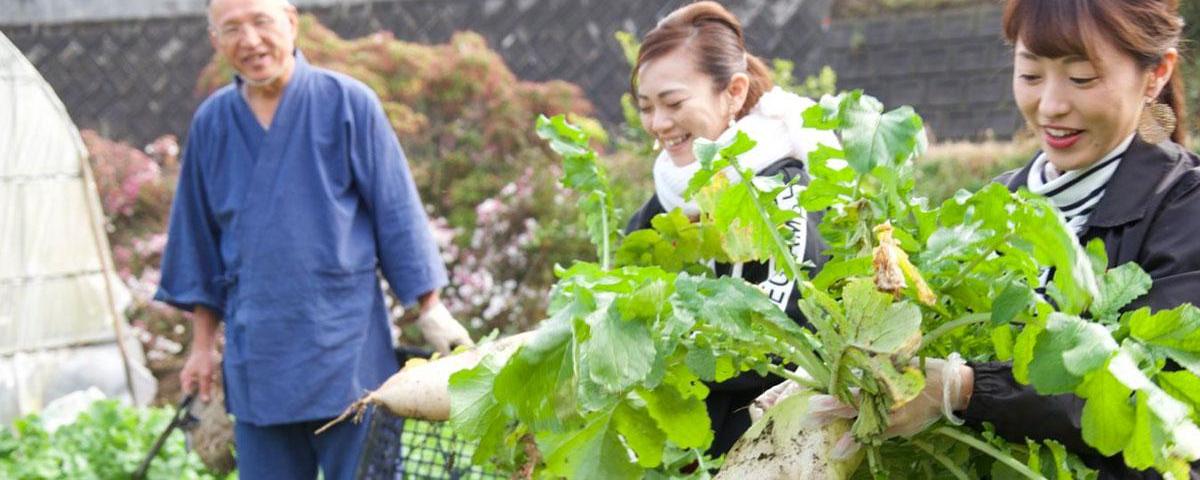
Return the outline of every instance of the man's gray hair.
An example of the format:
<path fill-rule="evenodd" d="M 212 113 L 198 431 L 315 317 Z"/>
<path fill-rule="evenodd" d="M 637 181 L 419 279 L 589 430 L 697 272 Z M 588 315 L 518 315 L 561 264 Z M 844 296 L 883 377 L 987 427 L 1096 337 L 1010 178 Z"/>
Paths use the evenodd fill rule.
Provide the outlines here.
<path fill-rule="evenodd" d="M 206 14 L 208 21 L 208 25 L 210 29 L 214 29 L 216 27 L 212 13 L 212 5 L 218 0 L 207 0 L 206 10 Z M 295 8 L 295 7 L 291 0 L 268 0 L 285 8 Z"/>

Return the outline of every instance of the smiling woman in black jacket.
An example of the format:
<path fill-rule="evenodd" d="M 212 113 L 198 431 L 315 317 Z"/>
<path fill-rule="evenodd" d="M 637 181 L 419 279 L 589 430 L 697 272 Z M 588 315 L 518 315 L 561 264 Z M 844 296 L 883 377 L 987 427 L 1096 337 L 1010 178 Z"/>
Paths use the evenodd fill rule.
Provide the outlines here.
<path fill-rule="evenodd" d="M 1096 238 L 1104 240 L 1110 267 L 1134 261 L 1154 279 L 1150 291 L 1126 308 L 1170 309 L 1186 303 L 1200 306 L 1200 158 L 1179 145 L 1186 142 L 1181 78 L 1177 68 L 1183 20 L 1178 16 L 1178 0 L 1008 0 L 1004 16 L 1004 35 L 1014 47 L 1013 91 L 1016 103 L 1031 130 L 1041 138 L 1041 151 L 1024 167 L 998 179 L 1014 191 L 1023 187 L 1045 196 L 1058 208 L 1083 244 Z M 889 431 L 916 432 L 949 410 L 976 429 L 990 422 L 1000 436 L 1014 442 L 1051 439 L 1060 442 L 1106 479 L 1160 478 L 1156 472 L 1129 470 L 1120 456 L 1106 457 L 1084 442 L 1080 429 L 1083 401 L 1075 395 L 1044 396 L 1014 380 L 1010 362 L 978 363 L 943 369 L 948 363 L 931 359 L 938 375 L 927 375 L 926 390 L 938 394 L 921 396 L 939 404 L 932 407 L 911 402 L 893 413 Z M 759 399 L 763 405 L 772 404 L 782 387 Z"/>
<path fill-rule="evenodd" d="M 1082 243 L 1098 238 L 1105 242 L 1110 267 L 1134 261 L 1154 279 L 1150 292 L 1126 308 L 1170 309 L 1186 303 L 1200 305 L 1200 158 L 1179 145 L 1186 143 L 1182 81 L 1177 65 L 1183 21 L 1178 15 L 1178 0 L 1009 0 L 1004 17 L 1004 33 L 1015 48 L 1014 97 L 1030 128 L 1042 138 L 1042 149 L 1030 164 L 999 179 L 1013 190 L 1024 187 L 1044 195 L 1060 209 Z M 1129 470 L 1120 457 L 1105 457 L 1084 442 L 1080 429 L 1083 401 L 1074 395 L 1042 396 L 1015 381 L 1009 363 L 973 364 L 968 380 L 973 380 L 972 390 L 960 413 L 969 425 L 993 424 L 1000 435 L 1015 442 L 1028 438 L 1057 440 L 1100 472 L 1101 478 L 1160 478 L 1156 472 Z"/>
<path fill-rule="evenodd" d="M 1014 47 L 1013 96 L 1030 129 L 1042 139 L 1042 150 L 1024 167 L 997 179 L 1014 191 L 1024 188 L 1047 197 L 1062 214 L 1081 242 L 1103 239 L 1111 268 L 1131 261 L 1151 275 L 1154 286 L 1126 309 L 1148 306 L 1157 311 L 1186 304 L 1200 305 L 1200 158 L 1180 145 L 1187 143 L 1181 80 L 1177 66 L 1183 21 L 1178 15 L 1178 0 L 1008 0 L 1004 13 L 1004 34 Z M 915 433 L 943 414 L 957 416 L 976 429 L 992 424 L 1001 437 L 1023 444 L 1026 438 L 1056 440 L 1099 472 L 1099 479 L 1158 479 L 1160 474 L 1129 469 L 1120 456 L 1106 457 L 1083 440 L 1080 426 L 1084 402 L 1076 395 L 1045 396 L 1015 381 L 1010 362 L 961 365 L 934 359 L 935 368 L 926 367 L 926 400 L 936 403 L 910 402 L 893 413 L 888 431 Z M 757 405 L 768 407 L 787 390 L 783 385 L 758 398 Z M 829 411 L 847 408 L 833 402 Z M 1194 463 L 1192 479 L 1200 478 Z"/>

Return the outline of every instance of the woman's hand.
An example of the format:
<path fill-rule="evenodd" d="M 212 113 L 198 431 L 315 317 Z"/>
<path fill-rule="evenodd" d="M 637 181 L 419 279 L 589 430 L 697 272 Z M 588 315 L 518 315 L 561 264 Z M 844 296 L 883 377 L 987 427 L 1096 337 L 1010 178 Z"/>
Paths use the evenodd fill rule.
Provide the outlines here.
<path fill-rule="evenodd" d="M 766 411 L 785 398 L 797 392 L 802 388 L 799 384 L 792 380 L 787 380 L 769 389 L 755 399 L 748 408 L 752 420 L 756 421 L 762 417 Z M 792 378 L 796 378 L 805 379 L 811 381 L 811 377 L 806 371 L 796 366 L 792 371 Z"/>
<path fill-rule="evenodd" d="M 883 434 L 884 438 L 909 437 L 923 431 L 943 417 L 955 424 L 963 423 L 952 413 L 967 408 L 973 387 L 974 373 L 957 354 L 953 354 L 947 359 L 925 359 L 925 387 L 917 397 L 892 411 L 888 427 Z M 858 408 L 842 404 L 836 397 L 828 395 L 815 395 L 810 399 L 808 420 L 817 425 L 823 425 L 839 418 L 856 418 Z M 859 446 L 847 432 L 831 453 L 836 458 L 847 458 L 858 450 Z"/>
<path fill-rule="evenodd" d="M 758 421 L 763 415 L 765 411 L 769 409 L 781 400 L 794 393 L 800 388 L 798 384 L 791 380 L 787 380 L 769 389 L 754 400 L 748 408 L 751 417 L 753 421 Z"/>

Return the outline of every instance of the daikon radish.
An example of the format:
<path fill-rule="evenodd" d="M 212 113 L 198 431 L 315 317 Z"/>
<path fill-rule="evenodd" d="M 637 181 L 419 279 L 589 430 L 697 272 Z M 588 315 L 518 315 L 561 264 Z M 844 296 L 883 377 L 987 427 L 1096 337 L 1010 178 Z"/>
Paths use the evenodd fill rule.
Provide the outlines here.
<path fill-rule="evenodd" d="M 434 421 L 445 421 L 449 419 L 450 411 L 449 378 L 453 373 L 473 367 L 486 356 L 490 354 L 500 355 L 502 362 L 531 336 L 532 332 L 526 332 L 480 345 L 474 348 L 431 360 L 416 359 L 409 362 L 377 389 L 350 405 L 342 415 L 317 430 L 318 434 L 353 415 L 357 423 L 369 405 L 381 405 L 396 416 Z"/>
<path fill-rule="evenodd" d="M 843 434 L 849 431 L 852 424 L 850 420 L 839 419 L 823 426 L 813 426 L 806 422 L 809 400 L 815 391 L 803 389 L 784 398 L 765 412 L 764 416 L 741 437 L 729 453 L 716 479 L 721 480 L 778 480 L 783 479 L 840 480 L 849 478 L 861 463 L 862 450 L 843 461 L 832 460 L 830 453 Z"/>

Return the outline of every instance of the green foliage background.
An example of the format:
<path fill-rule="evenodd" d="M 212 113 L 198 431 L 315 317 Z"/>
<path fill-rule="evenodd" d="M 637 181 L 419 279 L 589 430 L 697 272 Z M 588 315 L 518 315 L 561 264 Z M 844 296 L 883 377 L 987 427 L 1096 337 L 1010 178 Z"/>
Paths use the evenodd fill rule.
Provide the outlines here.
<path fill-rule="evenodd" d="M 9 480 L 44 480 L 58 479 L 91 480 L 128 479 L 138 468 L 158 436 L 170 422 L 174 411 L 166 408 L 136 408 L 122 405 L 114 400 L 101 400 L 93 404 L 71 424 L 59 428 L 53 432 L 48 432 L 40 416 L 32 415 L 18 419 L 10 426 L 0 426 L 0 477 Z M 236 480 L 237 471 L 220 477 L 206 470 L 196 453 L 186 451 L 182 432 L 174 430 L 150 465 L 146 478 L 154 480 Z"/>
<path fill-rule="evenodd" d="M 1185 60 L 1183 69 L 1185 86 L 1187 93 L 1189 111 L 1191 118 L 1191 129 L 1194 135 L 1200 134 L 1200 91 L 1200 1 L 1194 0 L 1181 0 L 1180 13 L 1186 23 L 1185 38 L 1183 48 Z"/>

